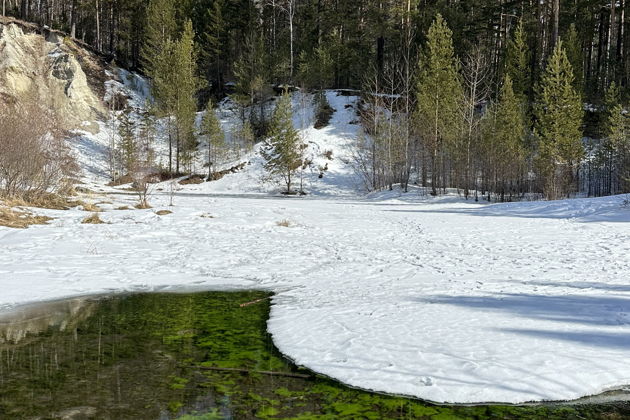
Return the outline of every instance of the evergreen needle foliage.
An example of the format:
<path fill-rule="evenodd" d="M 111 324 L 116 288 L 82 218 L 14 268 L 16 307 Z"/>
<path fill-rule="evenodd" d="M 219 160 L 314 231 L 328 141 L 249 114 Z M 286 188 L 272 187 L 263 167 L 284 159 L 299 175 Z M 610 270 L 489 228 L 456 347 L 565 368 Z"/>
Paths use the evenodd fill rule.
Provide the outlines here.
<path fill-rule="evenodd" d="M 296 174 L 303 164 L 302 154 L 303 146 L 299 135 L 293 124 L 291 97 L 286 92 L 278 101 L 272 117 L 269 137 L 265 146 L 261 151 L 261 153 L 265 160 L 265 168 L 272 177 L 280 178 L 286 186 L 286 194 L 292 194 L 293 192 L 291 188 L 294 182 Z"/>
<path fill-rule="evenodd" d="M 561 40 L 554 49 L 537 90 L 537 102 L 535 107 L 536 125 L 536 132 L 538 139 L 538 149 L 537 164 L 543 184 L 543 189 L 546 197 L 553 199 L 568 195 L 574 188 L 575 170 L 584 153 L 581 128 L 583 113 L 582 103 L 579 94 L 575 91 L 573 70 Z"/>

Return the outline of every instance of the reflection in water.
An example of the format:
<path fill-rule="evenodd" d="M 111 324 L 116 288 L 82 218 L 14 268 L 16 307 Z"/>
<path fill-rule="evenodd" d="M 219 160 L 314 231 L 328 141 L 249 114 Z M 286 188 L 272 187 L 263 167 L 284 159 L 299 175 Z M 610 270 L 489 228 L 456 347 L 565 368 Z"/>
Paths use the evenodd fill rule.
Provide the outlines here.
<path fill-rule="evenodd" d="M 0 419 L 161 419 L 254 419 L 277 418 L 324 419 L 537 418 L 541 419 L 588 418 L 623 418 L 630 415 L 630 408 L 624 403 L 564 407 L 556 406 L 509 407 L 503 406 L 459 407 L 436 406 L 413 400 L 386 396 L 355 390 L 297 368 L 277 353 L 266 330 L 269 302 L 265 292 L 240 292 L 236 293 L 150 294 L 95 298 L 78 298 L 20 310 L 0 318 Z M 241 308 L 240 303 L 259 301 Z"/>
<path fill-rule="evenodd" d="M 81 297 L 33 306 L 29 306 L 18 308 L 13 311 L 0 315 L 0 344 L 12 343 L 16 344 L 29 335 L 35 335 L 46 331 L 51 328 L 63 331 L 73 328 L 92 315 L 98 304 L 94 298 Z"/>

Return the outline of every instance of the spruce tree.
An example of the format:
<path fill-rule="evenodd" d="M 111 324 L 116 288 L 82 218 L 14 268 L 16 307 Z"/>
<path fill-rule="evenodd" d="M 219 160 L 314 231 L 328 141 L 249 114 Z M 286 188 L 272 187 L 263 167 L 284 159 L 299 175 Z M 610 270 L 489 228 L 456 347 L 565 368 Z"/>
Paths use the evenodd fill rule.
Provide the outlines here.
<path fill-rule="evenodd" d="M 212 180 L 214 170 L 223 151 L 225 146 L 225 137 L 221 127 L 221 124 L 214 111 L 212 101 L 208 101 L 202 121 L 201 129 L 201 133 L 206 139 L 208 150 L 208 180 Z"/>
<path fill-rule="evenodd" d="M 550 199 L 556 199 L 571 192 L 576 167 L 582 158 L 584 153 L 582 142 L 582 134 L 581 127 L 583 115 L 583 109 L 580 96 L 575 90 L 573 86 L 574 79 L 572 67 L 565 52 L 562 41 L 559 41 L 548 61 L 547 66 L 537 87 L 537 100 L 535 108 L 536 126 L 536 134 L 538 138 L 538 147 L 537 164 L 538 174 L 541 178 L 544 195 Z"/>
<path fill-rule="evenodd" d="M 418 106 L 416 120 L 423 135 L 430 162 L 432 194 L 437 196 L 439 177 L 446 149 L 453 144 L 459 133 L 461 125 L 461 106 L 463 95 L 462 83 L 458 72 L 459 64 L 454 52 L 451 32 L 442 16 L 438 14 L 427 34 L 427 41 L 420 62 L 420 72 L 416 92 Z M 442 172 L 442 185 L 445 186 L 445 174 Z"/>
<path fill-rule="evenodd" d="M 272 177 L 277 177 L 281 178 L 286 186 L 286 194 L 292 194 L 291 188 L 296 174 L 302 164 L 302 156 L 303 146 L 298 133 L 293 126 L 291 98 L 287 92 L 279 99 L 273 114 L 271 124 L 269 137 L 265 146 L 260 152 L 265 160 L 265 168 Z"/>
<path fill-rule="evenodd" d="M 524 100 L 529 96 L 531 80 L 530 71 L 530 57 L 524 26 L 521 20 L 516 28 L 513 38 L 508 41 L 506 53 L 505 66 L 505 74 L 511 78 L 514 92 Z"/>

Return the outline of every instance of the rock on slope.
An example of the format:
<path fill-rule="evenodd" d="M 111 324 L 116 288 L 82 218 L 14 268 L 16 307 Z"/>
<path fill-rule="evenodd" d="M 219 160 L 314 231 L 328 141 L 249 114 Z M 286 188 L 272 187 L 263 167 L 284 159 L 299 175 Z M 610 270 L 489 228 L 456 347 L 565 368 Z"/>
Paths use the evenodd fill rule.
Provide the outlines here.
<path fill-rule="evenodd" d="M 49 109 L 56 109 L 66 128 L 74 128 L 86 121 L 94 121 L 104 110 L 100 99 L 90 87 L 86 75 L 73 50 L 71 41 L 66 43 L 64 37 L 51 31 L 48 37 L 26 31 L 22 25 L 6 20 L 0 20 L 0 102 L 8 103 L 19 100 L 27 95 L 34 95 L 38 103 Z"/>

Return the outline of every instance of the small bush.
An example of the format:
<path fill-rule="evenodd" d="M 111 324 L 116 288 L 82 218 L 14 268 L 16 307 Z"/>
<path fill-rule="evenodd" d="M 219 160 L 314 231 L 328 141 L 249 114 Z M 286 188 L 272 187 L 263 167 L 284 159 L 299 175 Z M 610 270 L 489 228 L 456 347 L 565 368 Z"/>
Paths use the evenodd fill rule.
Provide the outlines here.
<path fill-rule="evenodd" d="M 100 218 L 98 213 L 94 213 L 89 216 L 83 219 L 81 223 L 84 224 L 104 224 L 104 223 Z"/>
<path fill-rule="evenodd" d="M 286 219 L 276 222 L 276 225 L 280 227 L 292 227 L 293 225 L 294 224 L 290 221 Z"/>

